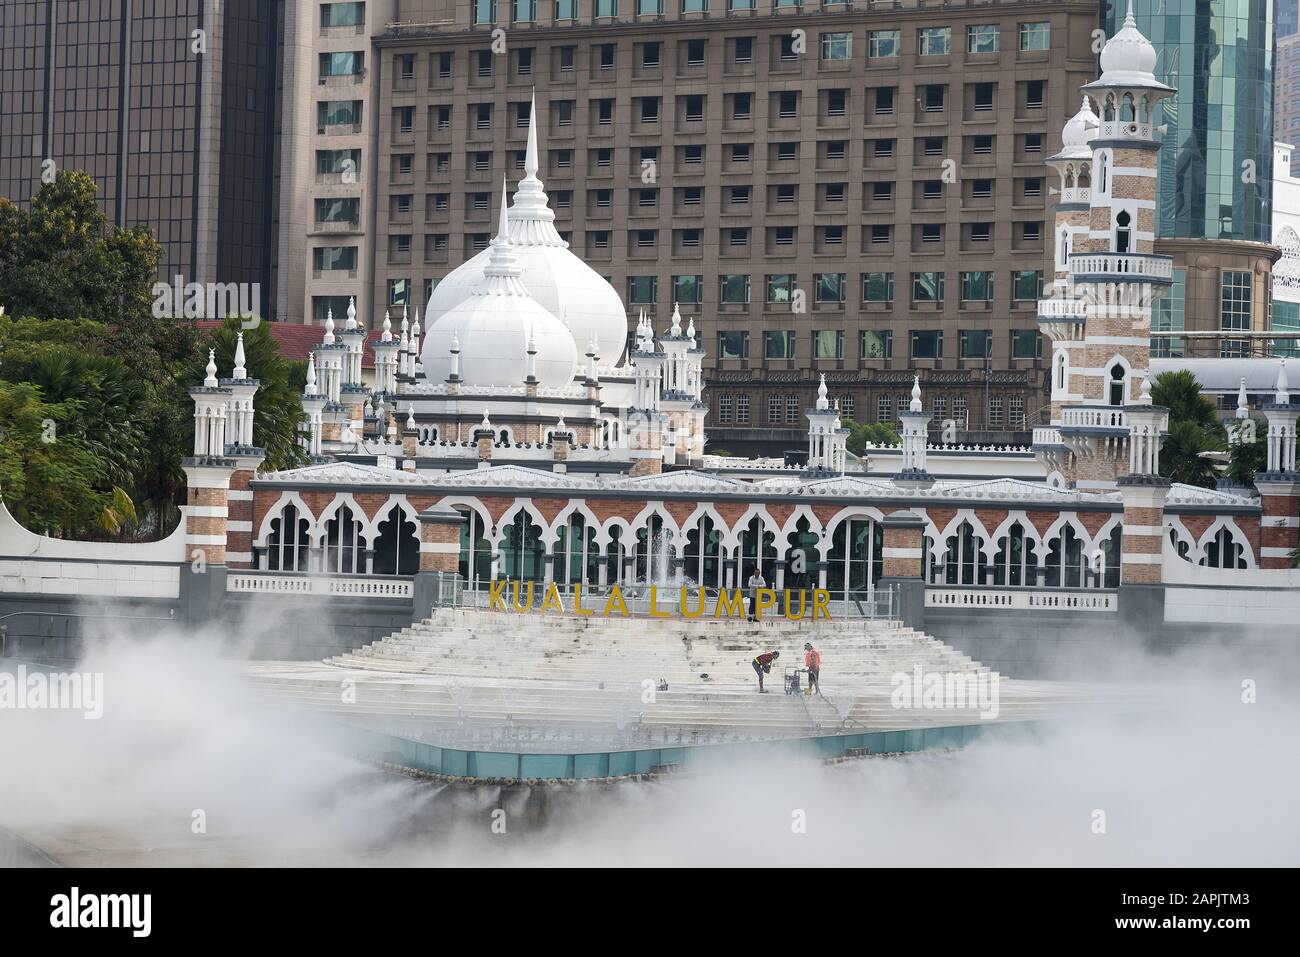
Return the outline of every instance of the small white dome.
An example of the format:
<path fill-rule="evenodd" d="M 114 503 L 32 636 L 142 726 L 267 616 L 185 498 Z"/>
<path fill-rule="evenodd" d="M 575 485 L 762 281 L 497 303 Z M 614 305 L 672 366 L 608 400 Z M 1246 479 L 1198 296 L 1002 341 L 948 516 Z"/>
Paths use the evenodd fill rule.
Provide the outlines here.
<path fill-rule="evenodd" d="M 567 326 L 575 342 L 585 344 L 594 336 L 602 363 L 617 363 L 626 345 L 627 322 L 625 306 L 611 284 L 567 248 L 554 226 L 554 215 L 537 172 L 538 165 L 535 107 L 529 130 L 525 162 L 525 177 L 520 181 L 507 221 L 512 250 L 520 265 L 522 281 L 533 298 Z M 438 283 L 427 303 L 426 320 L 432 322 L 457 305 L 481 285 L 490 250 L 483 251 L 452 271 Z"/>
<path fill-rule="evenodd" d="M 1120 30 L 1107 41 L 1100 54 L 1100 64 L 1104 79 L 1105 74 L 1153 74 L 1156 64 L 1157 55 L 1154 47 L 1137 28 L 1130 0 L 1124 22 Z"/>
<path fill-rule="evenodd" d="M 1090 99 L 1084 96 L 1081 109 L 1064 125 L 1062 132 L 1063 151 L 1073 151 L 1079 148 L 1086 148 L 1089 142 L 1097 132 L 1099 128 L 1099 119 L 1093 111 Z"/>

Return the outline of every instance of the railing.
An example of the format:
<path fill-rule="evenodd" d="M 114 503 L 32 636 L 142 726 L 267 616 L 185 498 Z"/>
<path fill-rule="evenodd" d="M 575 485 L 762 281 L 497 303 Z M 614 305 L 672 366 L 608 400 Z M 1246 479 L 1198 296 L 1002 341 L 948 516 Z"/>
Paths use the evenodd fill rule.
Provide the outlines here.
<path fill-rule="evenodd" d="M 1154 131 L 1153 124 L 1148 121 L 1113 119 L 1100 122 L 1096 138 L 1103 139 L 1130 139 L 1149 140 L 1153 139 Z"/>
<path fill-rule="evenodd" d="M 1171 281 L 1173 273 L 1173 257 L 1141 254 L 1096 253 L 1070 254 L 1069 261 L 1071 273 L 1076 279 L 1081 276 L 1131 276 L 1135 278 L 1159 281 Z"/>
<path fill-rule="evenodd" d="M 1076 406 L 1062 409 L 1062 426 L 1069 427 L 1116 428 L 1124 429 L 1128 427 L 1126 416 L 1122 409 L 1106 406 Z"/>
<path fill-rule="evenodd" d="M 227 579 L 227 592 L 253 594 L 294 594 L 299 595 L 410 599 L 413 594 L 412 581 L 406 578 L 383 576 L 333 576 L 304 573 L 284 573 L 253 572 L 230 574 Z"/>
<path fill-rule="evenodd" d="M 1058 445 L 1062 444 L 1062 437 L 1059 428 L 1052 426 L 1038 426 L 1033 428 L 1033 443 L 1035 446 L 1044 445 Z"/>
<path fill-rule="evenodd" d="M 1048 590 L 1044 589 L 1004 590 L 985 588 L 926 588 L 924 605 L 928 608 L 942 608 L 1027 610 L 1116 611 L 1118 607 L 1118 594 L 1112 591 L 1084 590 Z"/>
<path fill-rule="evenodd" d="M 1041 320 L 1084 321 L 1088 318 L 1088 304 L 1082 300 L 1050 298 L 1038 300 L 1038 315 Z"/>

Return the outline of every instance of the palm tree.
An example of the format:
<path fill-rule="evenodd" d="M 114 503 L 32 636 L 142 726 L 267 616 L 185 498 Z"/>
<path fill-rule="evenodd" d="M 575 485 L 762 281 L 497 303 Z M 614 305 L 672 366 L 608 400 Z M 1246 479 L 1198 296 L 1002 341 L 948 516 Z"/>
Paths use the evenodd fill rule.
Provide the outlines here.
<path fill-rule="evenodd" d="M 1161 450 L 1160 474 L 1172 481 L 1205 487 L 1215 487 L 1215 471 L 1212 463 L 1201 456 L 1203 452 L 1223 450 L 1225 434 L 1219 422 L 1216 406 L 1202 396 L 1200 383 L 1187 369 L 1162 373 L 1153 382 L 1151 396 L 1154 405 L 1167 407 L 1169 411 L 1169 434 Z"/>

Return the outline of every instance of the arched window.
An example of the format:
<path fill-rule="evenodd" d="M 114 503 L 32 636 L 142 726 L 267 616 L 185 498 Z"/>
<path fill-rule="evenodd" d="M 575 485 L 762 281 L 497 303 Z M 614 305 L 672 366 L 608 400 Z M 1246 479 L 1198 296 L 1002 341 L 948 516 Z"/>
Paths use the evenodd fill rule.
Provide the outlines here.
<path fill-rule="evenodd" d="M 1109 404 L 1113 406 L 1122 406 L 1125 401 L 1125 384 L 1126 378 L 1124 369 L 1119 363 L 1115 363 L 1110 370 L 1109 397 Z"/>
<path fill-rule="evenodd" d="M 378 526 L 379 534 L 375 541 L 373 568 L 373 574 L 390 575 L 415 575 L 419 568 L 419 541 L 416 523 L 407 518 L 400 505 L 394 505 L 386 517 Z"/>
<path fill-rule="evenodd" d="M 540 581 L 544 579 L 545 548 L 541 540 L 541 528 L 526 511 L 521 510 L 510 525 L 506 527 L 501 544 L 501 561 L 498 576 L 513 580 Z"/>
<path fill-rule="evenodd" d="M 696 524 L 688 530 L 684 554 L 685 561 L 684 572 L 687 579 L 699 585 L 710 587 L 719 587 L 722 583 L 722 566 L 721 533 L 710 516 L 703 516 Z"/>
<path fill-rule="evenodd" d="M 1201 565 L 1218 568 L 1246 568 L 1245 549 L 1236 539 L 1231 528 L 1226 525 L 1218 529 L 1211 541 L 1206 545 L 1204 558 L 1200 561 Z"/>
<path fill-rule="evenodd" d="M 476 588 L 481 583 L 491 581 L 492 547 L 488 536 L 490 530 L 479 513 L 471 509 L 459 509 L 466 517 L 466 522 L 461 527 L 460 542 L 459 573 L 470 588 Z"/>
<path fill-rule="evenodd" d="M 747 580 L 755 567 L 760 567 L 763 578 L 770 583 L 775 581 L 775 563 L 777 556 L 774 533 L 766 530 L 760 517 L 754 516 L 741 534 L 740 561 L 736 572 L 738 580 L 735 585 L 741 585 Z"/>
<path fill-rule="evenodd" d="M 1127 210 L 1121 210 L 1116 217 L 1115 252 L 1121 254 L 1130 253 L 1132 244 L 1131 217 Z"/>
<path fill-rule="evenodd" d="M 1032 550 L 1031 544 L 1026 537 L 1026 531 L 1022 523 L 1016 522 L 1010 526 L 1006 535 L 998 539 L 998 549 L 994 561 L 994 585 L 1033 586 L 1037 584 L 1037 559 Z"/>
<path fill-rule="evenodd" d="M 1067 358 L 1064 350 L 1060 350 L 1056 353 L 1055 362 L 1055 387 L 1056 391 L 1065 392 L 1067 384 Z"/>
<path fill-rule="evenodd" d="M 853 518 L 841 522 L 833 532 L 827 572 L 827 587 L 833 592 L 866 592 L 883 574 L 883 530 L 880 524 L 868 518 Z"/>
<path fill-rule="evenodd" d="M 812 532 L 809 520 L 805 517 L 801 517 L 796 524 L 795 530 L 788 535 L 788 546 L 785 557 L 786 569 L 784 580 L 785 587 L 795 589 L 809 589 L 817 587 L 819 578 L 816 569 L 820 560 L 819 537 L 817 533 Z"/>
<path fill-rule="evenodd" d="M 589 527 L 585 515 L 575 512 L 570 515 L 567 525 L 562 527 L 555 546 L 553 562 L 554 580 L 560 584 L 586 584 L 593 585 L 598 583 L 598 562 L 599 552 L 595 543 L 596 529 Z"/>
<path fill-rule="evenodd" d="M 672 579 L 672 561 L 675 552 L 671 529 L 666 528 L 662 516 L 657 513 L 650 515 L 647 525 L 637 530 L 635 552 L 635 572 L 636 580 L 647 583 L 664 584 Z"/>
<path fill-rule="evenodd" d="M 362 525 L 349 505 L 343 504 L 327 522 L 324 546 L 324 569 L 329 572 L 345 574 L 362 573 L 366 572 L 365 547 L 361 534 Z"/>
<path fill-rule="evenodd" d="M 1076 588 L 1082 586 L 1085 557 L 1083 551 L 1083 540 L 1072 525 L 1065 524 L 1057 537 L 1050 540 L 1045 564 L 1046 584 L 1050 587 L 1065 587 Z"/>
<path fill-rule="evenodd" d="M 963 521 L 952 535 L 946 538 L 946 552 L 944 560 L 944 576 L 947 584 L 985 584 L 986 571 L 980 556 L 980 541 L 970 521 Z"/>
<path fill-rule="evenodd" d="M 1103 194 L 1107 193 L 1108 185 L 1108 157 L 1104 153 L 1099 157 L 1098 164 L 1098 191 Z"/>
<path fill-rule="evenodd" d="M 306 517 L 301 517 L 295 504 L 286 504 L 281 512 L 280 516 L 272 520 L 267 540 L 267 569 L 274 571 L 308 571 L 309 521 Z"/>
<path fill-rule="evenodd" d="M 1069 235 L 1068 230 L 1064 229 L 1061 232 L 1058 247 L 1058 264 L 1063 267 L 1068 264 L 1069 246 Z"/>

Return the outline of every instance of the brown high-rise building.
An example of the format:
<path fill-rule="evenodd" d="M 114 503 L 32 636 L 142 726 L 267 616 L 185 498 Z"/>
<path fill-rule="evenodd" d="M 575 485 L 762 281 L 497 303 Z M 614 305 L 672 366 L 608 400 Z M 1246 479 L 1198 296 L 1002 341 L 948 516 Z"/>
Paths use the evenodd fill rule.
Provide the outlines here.
<path fill-rule="evenodd" d="M 495 222 L 501 179 L 521 176 L 528 109 L 534 90 L 542 133 L 542 172 L 560 231 L 575 252 L 608 278 L 628 305 L 630 330 L 643 309 L 664 327 L 676 300 L 702 331 L 711 440 L 732 450 L 802 442 L 805 416 L 823 371 L 846 416 L 893 423 L 918 369 L 938 415 L 979 433 L 1022 431 L 1046 406 L 1045 361 L 1034 317 L 1044 275 L 1050 275 L 1052 197 L 1044 161 L 1059 145 L 1059 131 L 1095 70 L 1096 4 L 1090 0 L 967 4 L 786 4 L 776 0 L 580 0 L 497 2 L 391 0 L 312 7 L 292 32 L 297 82 L 315 93 L 292 122 L 294 166 L 308 188 L 294 191 L 309 242 L 287 270 L 286 311 L 319 319 L 357 294 L 367 326 L 407 304 L 422 308 L 439 278 L 486 246 Z"/>
<path fill-rule="evenodd" d="M 276 152 L 280 2 L 238 0 L 6 0 L 0 6 L 0 194 L 23 205 L 55 169 L 85 170 L 97 180 L 105 215 L 118 226 L 149 225 L 164 248 L 159 277 L 167 281 L 258 284 L 263 316 L 272 314 L 277 171 Z"/>

